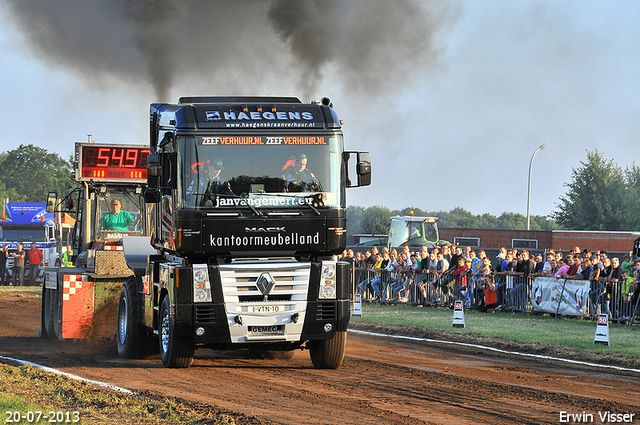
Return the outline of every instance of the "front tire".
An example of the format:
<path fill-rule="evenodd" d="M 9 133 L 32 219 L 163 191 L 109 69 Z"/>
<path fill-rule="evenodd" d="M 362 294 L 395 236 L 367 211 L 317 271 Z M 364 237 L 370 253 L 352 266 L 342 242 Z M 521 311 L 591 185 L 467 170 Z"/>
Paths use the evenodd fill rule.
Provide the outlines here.
<path fill-rule="evenodd" d="M 344 357 L 346 346 L 346 341 L 347 331 L 337 331 L 331 339 L 314 341 L 310 341 L 310 355 L 313 366 L 317 369 L 337 369 L 342 363 Z"/>
<path fill-rule="evenodd" d="M 178 338 L 175 334 L 175 319 L 170 314 L 170 305 L 169 298 L 167 295 L 162 302 L 160 312 L 160 334 L 159 343 L 161 358 L 165 367 L 172 368 L 188 368 L 192 364 L 195 351 L 195 345 L 192 339 L 188 338 Z"/>

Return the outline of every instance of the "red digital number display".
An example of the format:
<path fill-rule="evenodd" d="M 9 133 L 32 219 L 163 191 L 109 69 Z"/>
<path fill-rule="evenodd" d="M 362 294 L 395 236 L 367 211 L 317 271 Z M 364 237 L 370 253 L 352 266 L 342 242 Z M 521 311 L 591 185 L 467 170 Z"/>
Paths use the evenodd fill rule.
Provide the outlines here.
<path fill-rule="evenodd" d="M 146 181 L 147 177 L 147 157 L 150 152 L 150 148 L 130 146 L 116 146 L 82 145 L 80 152 L 80 178 L 86 180 L 125 181 Z"/>

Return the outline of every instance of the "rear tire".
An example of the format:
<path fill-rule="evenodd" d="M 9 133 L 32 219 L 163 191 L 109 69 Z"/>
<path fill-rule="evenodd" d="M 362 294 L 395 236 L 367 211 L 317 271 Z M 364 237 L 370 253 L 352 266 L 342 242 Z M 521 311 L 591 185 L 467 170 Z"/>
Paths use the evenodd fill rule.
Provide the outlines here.
<path fill-rule="evenodd" d="M 42 336 L 52 339 L 56 339 L 55 328 L 55 323 L 56 317 L 55 312 L 57 311 L 55 307 L 56 297 L 56 291 L 47 288 L 43 286 L 42 309 Z"/>
<path fill-rule="evenodd" d="M 153 345 L 153 341 L 150 337 L 143 333 L 138 332 L 137 310 L 138 306 L 137 301 L 137 293 L 135 281 L 127 281 L 121 288 L 118 307 L 118 324 L 116 339 L 118 356 L 124 358 L 137 358 L 142 357 L 152 350 Z"/>
<path fill-rule="evenodd" d="M 188 368 L 192 364 L 195 351 L 195 344 L 191 338 L 179 338 L 175 336 L 175 319 L 170 314 L 170 307 L 169 298 L 167 295 L 162 302 L 160 312 L 160 328 L 159 343 L 161 359 L 165 367 L 172 368 Z"/>
<path fill-rule="evenodd" d="M 48 338 L 49 336 L 47 327 L 48 323 L 48 318 L 50 310 L 49 303 L 49 294 L 46 287 L 43 285 L 42 291 L 41 302 L 41 337 Z"/>
<path fill-rule="evenodd" d="M 346 341 L 347 331 L 337 331 L 331 339 L 314 341 L 310 341 L 310 355 L 313 366 L 317 369 L 337 369 L 342 363 L 344 357 L 346 346 Z"/>

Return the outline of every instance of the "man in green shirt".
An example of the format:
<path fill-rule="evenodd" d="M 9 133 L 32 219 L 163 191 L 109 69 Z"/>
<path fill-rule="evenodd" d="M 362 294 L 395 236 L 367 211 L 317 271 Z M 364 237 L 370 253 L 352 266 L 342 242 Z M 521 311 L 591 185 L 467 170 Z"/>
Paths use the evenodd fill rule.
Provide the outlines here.
<path fill-rule="evenodd" d="M 119 231 L 128 231 L 130 226 L 137 226 L 139 219 L 134 219 L 132 215 L 127 211 L 121 211 L 121 204 L 119 200 L 112 200 L 111 205 L 112 211 L 104 215 L 101 220 L 100 225 L 101 229 Z"/>

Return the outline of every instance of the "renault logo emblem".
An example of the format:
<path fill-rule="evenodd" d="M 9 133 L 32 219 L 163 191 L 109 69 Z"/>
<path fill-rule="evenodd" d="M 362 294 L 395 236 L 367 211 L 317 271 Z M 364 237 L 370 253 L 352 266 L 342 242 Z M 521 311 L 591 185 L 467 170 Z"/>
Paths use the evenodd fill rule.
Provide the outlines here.
<path fill-rule="evenodd" d="M 269 272 L 263 272 L 256 281 L 256 285 L 263 295 L 265 301 L 266 301 L 270 292 L 273 288 L 275 286 L 275 282 Z"/>

